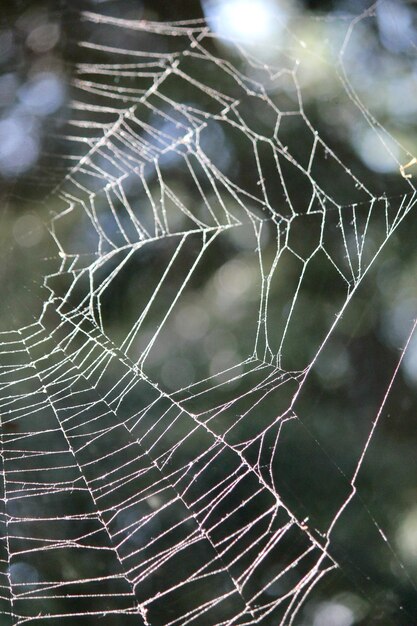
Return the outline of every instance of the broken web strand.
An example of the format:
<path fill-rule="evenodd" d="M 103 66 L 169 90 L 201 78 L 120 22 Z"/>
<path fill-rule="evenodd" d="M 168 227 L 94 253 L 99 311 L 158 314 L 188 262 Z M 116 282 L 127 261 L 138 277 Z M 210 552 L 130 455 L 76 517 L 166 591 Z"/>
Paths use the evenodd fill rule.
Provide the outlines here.
<path fill-rule="evenodd" d="M 406 179 L 414 193 L 416 187 L 411 180 L 412 175 L 408 173 L 406 175 L 405 170 L 415 164 L 416 160 L 397 139 L 390 134 L 363 103 L 359 95 L 352 84 L 347 72 L 345 58 L 350 41 L 356 29 L 363 20 L 368 20 L 371 18 L 375 18 L 378 2 L 375 2 L 366 10 L 360 15 L 356 17 L 351 21 L 339 54 L 338 71 L 339 76 L 346 90 L 348 96 L 359 110 L 369 126 L 372 130 L 376 131 L 382 147 L 389 153 L 391 157 L 397 161 L 399 171 L 402 177 Z M 394 153 L 389 142 L 393 142 L 397 147 L 401 149 L 401 154 L 405 153 L 411 159 L 405 164 L 401 163 Z"/>

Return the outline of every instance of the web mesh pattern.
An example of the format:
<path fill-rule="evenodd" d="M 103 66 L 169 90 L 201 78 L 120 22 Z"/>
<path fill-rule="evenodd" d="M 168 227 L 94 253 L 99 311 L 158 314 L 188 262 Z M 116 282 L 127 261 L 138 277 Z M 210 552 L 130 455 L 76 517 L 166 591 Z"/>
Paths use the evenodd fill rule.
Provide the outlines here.
<path fill-rule="evenodd" d="M 277 67 L 259 60 L 243 44 L 235 43 L 236 62 L 220 55 L 212 32 L 203 21 L 170 24 L 118 19 L 86 12 L 82 19 L 103 29 L 100 43 L 82 42 L 95 62 L 77 64 L 71 114 L 58 169 L 48 168 L 48 180 L 57 183 L 51 195 L 56 211 L 48 226 L 57 246 L 55 268 L 43 280 L 47 295 L 40 318 L 31 325 L 1 334 L 1 605 L 1 624 L 50 623 L 105 624 L 233 625 L 294 623 L 306 597 L 322 578 L 337 567 L 331 548 L 332 530 L 355 494 L 357 476 L 381 413 L 368 416 L 352 467 L 339 469 L 337 455 L 315 475 L 318 483 L 326 480 L 329 472 L 345 485 L 345 494 L 326 514 L 326 523 L 319 528 L 293 510 L 282 489 L 280 458 L 288 433 L 299 431 L 312 465 L 325 455 L 299 406 L 315 366 L 386 243 L 415 207 L 413 180 L 405 179 L 403 196 L 377 195 L 339 158 L 304 111 L 302 89 L 298 77 L 303 43 L 294 36 L 292 46 L 278 53 Z M 195 314 L 184 318 L 192 334 L 202 312 L 190 303 L 191 294 L 212 280 L 222 287 L 215 298 L 218 314 L 240 326 L 239 309 L 251 310 L 251 322 L 241 330 L 246 353 L 224 353 L 210 369 L 202 356 L 195 380 L 186 381 L 186 364 L 179 356 L 165 381 L 156 354 L 172 344 L 173 324 L 185 301 Z M 344 36 L 328 71 L 335 71 L 353 108 L 381 139 L 381 150 L 389 150 L 386 133 L 359 100 L 344 70 L 343 60 L 354 28 L 369 12 L 356 19 L 343 18 Z M 318 270 L 325 284 L 337 285 L 325 316 L 314 320 L 313 344 L 293 352 L 294 338 L 305 330 L 309 295 L 304 286 L 315 282 Z M 121 337 L 111 324 L 113 290 L 126 273 L 137 272 L 137 304 L 127 333 Z M 241 186 L 214 139 L 231 135 L 248 170 L 246 187 Z M 231 248 L 236 235 L 248 243 L 244 262 L 218 262 L 214 278 L 204 272 L 205 260 Z M 285 129 L 294 123 L 304 126 L 305 145 L 287 145 Z M 121 46 L 106 44 L 106 32 L 117 33 Z M 266 161 L 276 164 L 273 180 L 263 174 Z M 397 175 L 411 156 L 401 149 Z M 292 199 L 303 188 L 304 206 Z M 141 271 L 147 271 L 151 278 L 141 286 Z M 254 101 L 263 115 L 251 116 Z M 123 47 L 124 37 L 136 44 Z"/>

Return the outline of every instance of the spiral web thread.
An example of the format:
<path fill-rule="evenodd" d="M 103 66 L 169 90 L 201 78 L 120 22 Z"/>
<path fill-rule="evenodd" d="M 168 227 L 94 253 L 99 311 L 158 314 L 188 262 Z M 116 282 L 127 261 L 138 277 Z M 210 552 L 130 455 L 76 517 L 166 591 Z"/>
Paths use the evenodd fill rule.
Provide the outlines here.
<path fill-rule="evenodd" d="M 245 59 L 254 79 L 244 75 L 240 62 L 223 59 L 205 22 L 167 24 L 119 19 L 86 12 L 82 19 L 123 42 L 126 33 L 135 36 L 136 48 L 86 42 L 79 48 L 95 55 L 93 63 L 79 63 L 75 73 L 68 148 L 65 172 L 48 170 L 57 183 L 47 202 L 58 207 L 49 227 L 58 247 L 57 270 L 44 279 L 49 296 L 37 323 L 1 335 L 2 492 L 1 496 L 2 558 L 0 611 L 2 624 L 40 622 L 88 624 L 105 615 L 106 623 L 157 624 L 292 624 L 313 587 L 338 564 L 331 557 L 331 532 L 354 495 L 357 477 L 379 417 L 372 416 L 351 476 L 344 476 L 347 494 L 329 513 L 327 527 L 320 532 L 296 515 L 281 494 L 276 467 L 285 433 L 301 425 L 296 404 L 321 352 L 386 242 L 415 206 L 412 180 L 403 181 L 408 191 L 401 198 L 376 197 L 320 137 L 304 111 L 296 57 L 303 44 L 294 36 L 291 49 L 280 56 L 278 69 L 258 61 L 243 44 L 236 43 L 234 53 Z M 167 389 L 150 365 L 152 357 L 211 249 L 233 231 L 249 233 L 253 241 L 250 251 L 257 268 L 254 290 L 257 313 L 245 332 L 251 347 L 243 358 L 178 389 Z M 286 346 L 296 320 L 297 304 L 311 268 L 318 256 L 337 283 L 340 297 L 317 342 L 314 354 L 297 369 L 286 365 Z M 137 315 L 123 338 L 108 333 L 103 301 L 126 267 L 143 255 L 156 269 L 151 294 L 137 294 Z M 214 123 L 242 138 L 242 150 L 251 154 L 253 185 L 241 189 L 216 163 L 217 155 L 207 142 Z M 345 21 L 346 32 L 335 69 L 348 98 L 380 137 L 383 150 L 386 134 L 358 99 L 344 71 L 343 59 L 353 28 L 370 13 Z M 269 299 L 290 258 L 297 268 L 290 299 L 277 332 L 273 330 L 278 315 Z M 305 126 L 305 157 L 294 156 L 279 134 L 282 126 L 293 117 Z M 341 204 L 328 190 L 316 163 L 324 160 L 338 171 L 353 202 Z M 263 174 L 266 157 L 275 164 L 274 186 L 281 188 L 281 206 L 270 200 L 270 183 Z M 192 193 L 184 197 L 167 177 L 173 162 Z M 303 208 L 293 204 L 291 184 L 309 188 Z M 291 85 L 292 95 L 282 107 L 271 86 L 282 84 Z M 249 118 L 251 101 L 264 109 L 262 124 Z M 297 233 L 308 222 L 309 243 L 299 251 Z M 367 235 L 384 216 L 379 240 Z M 68 225 L 79 224 L 79 237 L 68 238 Z M 148 51 L 148 34 L 156 47 Z"/>

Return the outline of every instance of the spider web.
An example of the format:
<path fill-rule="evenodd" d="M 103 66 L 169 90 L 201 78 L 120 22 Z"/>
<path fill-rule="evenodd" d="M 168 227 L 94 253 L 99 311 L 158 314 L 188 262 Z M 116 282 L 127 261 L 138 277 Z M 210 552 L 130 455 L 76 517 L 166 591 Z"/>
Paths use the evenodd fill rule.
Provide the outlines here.
<path fill-rule="evenodd" d="M 324 450 L 302 398 L 322 358 L 388 241 L 415 209 L 413 180 L 403 180 L 402 195 L 377 194 L 336 153 L 303 108 L 303 64 L 311 53 L 295 32 L 285 32 L 284 44 L 265 60 L 245 41 L 216 43 L 218 36 L 202 21 L 167 23 L 122 19 L 86 11 L 81 20 L 101 35 L 81 42 L 80 51 L 94 62 L 78 62 L 74 72 L 71 111 L 59 158 L 42 164 L 43 180 L 53 187 L 44 205 L 54 212 L 47 225 L 57 249 L 43 283 L 45 298 L 37 321 L 1 334 L 2 492 L 1 624 L 47 623 L 104 624 L 186 625 L 294 624 L 311 590 L 339 566 L 332 552 L 332 535 L 354 497 L 361 468 L 401 361 L 390 374 L 377 411 L 365 418 L 349 466 L 343 467 L 337 450 Z M 399 146 L 394 154 L 390 137 L 362 103 L 345 70 L 344 61 L 354 29 L 375 16 L 373 8 L 356 17 L 341 16 L 342 33 L 336 54 L 321 57 L 327 72 L 333 72 L 353 112 L 368 125 L 397 164 L 397 174 L 412 155 Z M 312 500 L 319 499 L 322 481 L 337 482 L 332 503 L 316 520 L 315 512 L 295 505 L 293 477 L 283 475 L 283 457 L 294 438 L 303 444 L 295 453 L 310 460 L 299 468 L 298 483 L 311 484 Z M 309 306 L 318 276 L 332 293 L 326 311 L 308 327 Z M 211 359 L 202 347 L 209 307 L 226 330 L 208 343 L 225 342 Z M 118 297 L 133 274 L 135 309 L 118 312 Z M 245 186 L 227 156 L 227 137 L 241 151 L 231 158 L 245 163 Z M 287 131 L 292 123 L 304 128 L 304 146 L 291 145 Z M 225 339 L 231 327 L 241 334 L 239 348 L 232 349 Z M 121 330 L 112 317 L 126 313 L 130 323 Z M 175 344 L 179 335 L 193 339 L 185 350 Z"/>

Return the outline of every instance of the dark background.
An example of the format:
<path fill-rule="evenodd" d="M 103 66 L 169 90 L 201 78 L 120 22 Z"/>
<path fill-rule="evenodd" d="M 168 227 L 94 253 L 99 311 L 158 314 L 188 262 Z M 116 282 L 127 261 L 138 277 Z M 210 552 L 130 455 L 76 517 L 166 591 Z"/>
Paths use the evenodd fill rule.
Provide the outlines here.
<path fill-rule="evenodd" d="M 399 169 L 416 153 L 417 69 L 417 11 L 414 3 L 382 2 L 356 27 L 342 58 L 339 52 L 353 19 L 371 8 L 369 2 L 298 2 L 287 30 L 308 41 L 306 57 L 301 60 L 300 83 L 305 117 L 285 117 L 278 138 L 305 168 L 311 153 L 312 135 L 306 119 L 329 148 L 318 148 L 310 174 L 336 203 L 330 207 L 322 240 L 319 220 L 306 214 L 312 188 L 296 168 L 284 163 L 284 180 L 297 216 L 290 226 L 291 247 L 302 255 L 311 253 L 320 240 L 322 245 L 304 278 L 285 343 L 280 349 L 280 340 L 301 270 L 293 255 L 283 258 L 272 281 L 268 315 L 270 350 L 283 357 L 278 365 L 296 376 L 308 367 L 347 296 L 347 284 L 321 251 L 326 251 L 346 270 L 346 246 L 341 235 L 341 222 L 352 246 L 353 219 L 367 225 L 363 265 L 377 255 L 317 359 L 293 407 L 297 417 L 283 433 L 274 465 L 277 492 L 300 519 L 305 519 L 317 538 L 323 535 L 349 495 L 354 472 L 376 418 L 378 422 L 356 481 L 357 492 L 332 531 L 329 552 L 339 565 L 313 591 L 295 622 L 304 626 L 417 625 L 417 446 L 416 413 L 417 341 L 413 338 L 404 354 L 416 314 L 416 226 L 412 178 L 405 180 Z M 115 63 L 112 54 L 78 45 L 87 41 L 136 50 L 139 35 L 83 19 L 84 9 L 119 18 L 177 22 L 205 17 L 199 1 L 119 2 L 16 2 L 1 6 L 0 99 L 1 252 L 1 330 L 16 328 L 36 320 L 48 295 L 42 277 L 57 270 L 59 257 L 45 226 L 62 207 L 52 192 L 86 148 L 84 143 L 68 141 L 68 133 L 93 139 L 103 131 L 87 124 L 83 132 L 72 123 L 84 115 L 71 108 L 72 100 L 87 99 L 91 105 L 103 103 L 102 94 L 85 94 L 77 87 L 78 63 Z M 251 354 L 258 311 L 257 243 L 250 228 L 242 227 L 234 238 L 225 233 L 212 246 L 189 285 L 178 314 L 164 328 L 146 363 L 146 373 L 170 393 L 236 365 Z M 119 346 L 138 314 L 138 292 L 146 303 L 174 248 L 163 238 L 145 255 L 134 257 L 103 294 L 100 305 L 107 335 Z M 204 138 L 203 147 L 210 159 L 239 187 L 259 198 L 252 148 L 242 132 L 233 133 L 217 124 Z M 240 112 L 250 128 L 270 138 L 272 120 L 260 101 L 231 86 L 222 67 L 208 75 L 203 64 L 193 60 L 184 71 L 240 99 Z M 270 202 L 280 217 L 291 215 L 272 155 L 264 148 L 261 159 Z M 76 217 L 59 226 L 59 237 L 65 249 L 95 251 L 95 235 Z M 162 174 L 188 206 L 194 207 L 200 200 L 181 162 L 166 159 Z M 259 423 L 269 414 L 286 410 L 295 392 L 291 382 L 264 400 Z M 175 297 L 199 245 L 191 244 L 155 315 Z M 236 49 L 207 38 L 203 44 L 218 57 L 227 58 L 244 73 L 251 69 Z M 276 244 L 277 218 L 266 216 L 261 244 L 266 265 L 272 262 Z M 282 87 L 277 79 L 278 87 L 269 91 L 277 108 L 300 110 L 294 90 Z M 141 34 L 138 47 L 150 51 L 183 45 L 173 38 Z M 172 81 L 164 87 L 166 96 L 180 103 L 197 97 L 185 83 Z M 266 64 L 294 68 L 295 50 L 289 37 L 287 56 L 267 57 Z M 58 298 L 65 297 L 67 285 L 63 275 L 48 283 Z M 155 321 L 151 319 L 135 349 L 140 356 Z M 369 121 L 346 91 L 352 86 L 361 99 Z M 70 307 L 85 296 L 83 284 L 67 300 Z M 141 87 L 140 79 L 121 77 L 120 86 Z M 385 396 L 401 356 L 403 360 L 385 402 Z M 374 139 L 378 131 L 395 157 Z M 394 231 L 394 217 L 411 208 Z M 131 103 L 117 99 L 115 108 L 125 109 Z M 110 113 L 99 120 L 111 124 L 114 114 Z M 112 271 L 111 263 L 103 268 L 103 278 Z M 114 75 L 100 79 L 112 86 Z M 243 426 L 237 437 L 250 437 Z M 131 202 L 142 202 L 131 190 Z M 235 390 L 245 390 L 239 378 Z M 361 182 L 356 185 L 347 170 Z"/>

